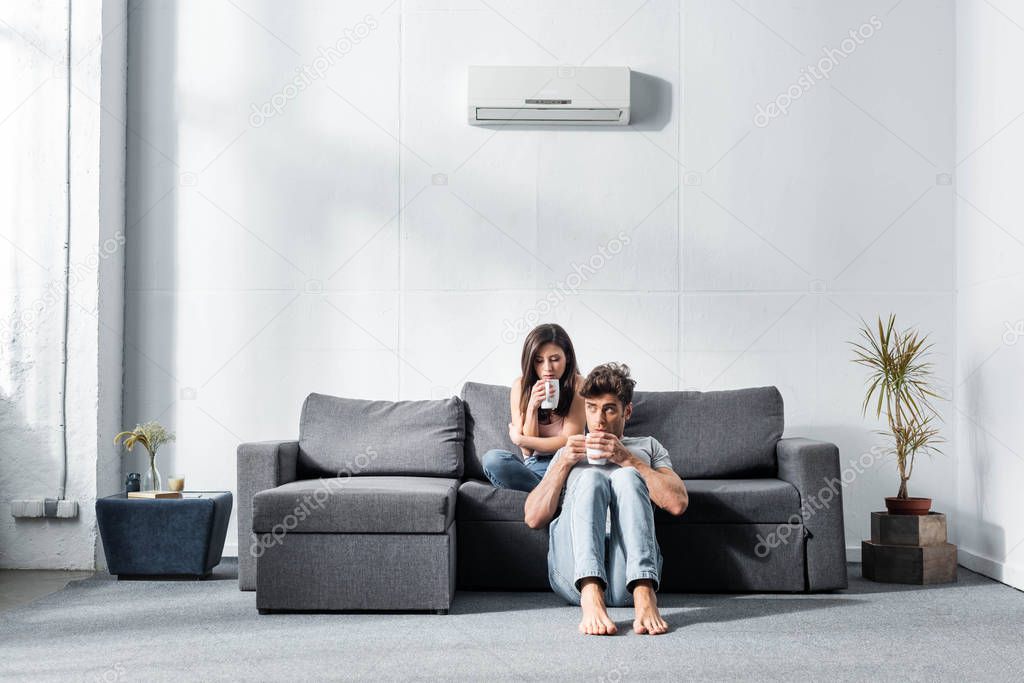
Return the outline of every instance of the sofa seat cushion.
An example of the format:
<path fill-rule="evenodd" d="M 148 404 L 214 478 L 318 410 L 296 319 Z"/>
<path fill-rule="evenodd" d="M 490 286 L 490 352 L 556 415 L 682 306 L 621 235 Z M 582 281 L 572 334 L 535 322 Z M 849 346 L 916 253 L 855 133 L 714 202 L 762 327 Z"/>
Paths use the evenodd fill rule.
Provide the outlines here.
<path fill-rule="evenodd" d="M 682 516 L 673 516 L 656 509 L 656 524 L 757 523 L 800 523 L 800 498 L 797 489 L 790 483 L 774 478 L 756 478 L 752 479 L 692 479 L 684 481 L 690 498 L 688 508 Z"/>
<path fill-rule="evenodd" d="M 497 488 L 488 483 L 468 479 L 458 488 L 457 517 L 459 521 L 513 521 L 524 522 L 525 514 L 524 506 L 528 493 L 516 490 Z"/>
<path fill-rule="evenodd" d="M 405 476 L 356 476 L 349 477 L 300 480 L 258 492 L 253 499 L 253 531 L 261 533 L 445 533 L 454 518 L 458 479 Z"/>

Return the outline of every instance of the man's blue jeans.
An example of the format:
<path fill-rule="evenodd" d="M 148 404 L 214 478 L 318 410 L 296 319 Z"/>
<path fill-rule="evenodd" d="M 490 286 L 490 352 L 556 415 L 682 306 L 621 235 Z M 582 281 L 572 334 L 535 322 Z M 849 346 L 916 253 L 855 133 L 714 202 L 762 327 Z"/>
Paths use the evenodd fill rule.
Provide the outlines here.
<path fill-rule="evenodd" d="M 581 472 L 565 495 L 561 513 L 550 525 L 548 558 L 549 580 L 553 590 L 571 604 L 580 604 L 580 580 L 593 577 L 600 579 L 605 587 L 605 602 L 610 606 L 629 606 L 633 604 L 632 587 L 636 580 L 650 579 L 657 591 L 663 561 L 656 539 L 652 505 L 646 483 L 635 467 L 608 467 L 587 469 Z M 606 533 L 606 520 L 610 510 L 610 533 Z"/>
<path fill-rule="evenodd" d="M 532 491 L 542 479 L 553 456 L 531 456 L 521 460 L 510 451 L 495 449 L 485 453 L 482 464 L 484 472 L 494 486 L 528 492 Z"/>

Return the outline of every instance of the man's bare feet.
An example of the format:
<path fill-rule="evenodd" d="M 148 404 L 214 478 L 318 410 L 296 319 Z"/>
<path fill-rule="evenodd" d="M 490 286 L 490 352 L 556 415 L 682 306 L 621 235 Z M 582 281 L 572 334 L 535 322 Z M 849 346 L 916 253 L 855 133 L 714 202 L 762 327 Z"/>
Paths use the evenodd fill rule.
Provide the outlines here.
<path fill-rule="evenodd" d="M 650 581 L 639 581 L 634 585 L 633 594 L 635 610 L 634 631 L 638 634 L 648 634 L 653 635 L 662 634 L 668 631 L 668 624 L 661 616 L 657 607 L 656 596 L 653 585 Z"/>
<path fill-rule="evenodd" d="M 607 612 L 601 580 L 594 578 L 589 578 L 582 581 L 581 594 L 582 619 L 578 627 L 580 632 L 587 635 L 614 635 L 617 631 L 617 626 L 610 618 Z"/>

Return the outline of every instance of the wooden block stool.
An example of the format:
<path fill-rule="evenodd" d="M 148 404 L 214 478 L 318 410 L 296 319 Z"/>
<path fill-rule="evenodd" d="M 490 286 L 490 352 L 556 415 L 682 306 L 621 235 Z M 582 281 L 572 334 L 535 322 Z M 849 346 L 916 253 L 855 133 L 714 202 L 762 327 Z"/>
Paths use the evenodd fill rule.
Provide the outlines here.
<path fill-rule="evenodd" d="M 957 578 L 957 547 L 947 542 L 947 530 L 945 514 L 933 512 L 926 515 L 894 515 L 881 511 L 871 513 L 871 541 L 862 541 L 862 573 L 865 578 L 873 581 L 922 585 L 955 582 Z"/>

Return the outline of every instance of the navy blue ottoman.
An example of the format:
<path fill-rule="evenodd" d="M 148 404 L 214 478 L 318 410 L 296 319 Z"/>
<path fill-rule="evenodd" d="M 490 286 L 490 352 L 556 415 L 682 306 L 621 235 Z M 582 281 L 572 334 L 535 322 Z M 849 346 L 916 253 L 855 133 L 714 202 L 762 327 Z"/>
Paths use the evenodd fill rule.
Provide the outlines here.
<path fill-rule="evenodd" d="M 207 576 L 220 561 L 234 498 L 230 492 L 185 492 L 181 499 L 130 499 L 123 493 L 96 500 L 96 514 L 109 572 L 120 577 L 173 576 L 199 578 Z"/>

